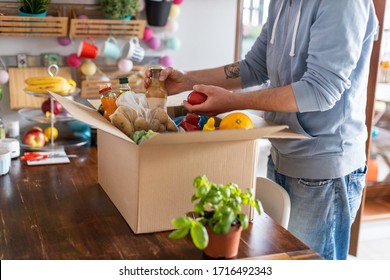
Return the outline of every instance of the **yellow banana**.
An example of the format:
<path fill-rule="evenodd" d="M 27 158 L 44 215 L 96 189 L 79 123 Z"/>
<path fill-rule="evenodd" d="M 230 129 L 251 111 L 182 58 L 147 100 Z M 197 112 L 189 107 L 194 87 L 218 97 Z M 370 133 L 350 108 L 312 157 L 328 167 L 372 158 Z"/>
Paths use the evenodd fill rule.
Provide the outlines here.
<path fill-rule="evenodd" d="M 25 86 L 25 90 L 37 93 L 46 93 L 48 89 L 49 90 L 56 93 L 64 95 L 68 94 L 72 92 L 72 86 L 68 83 L 55 83 L 53 84 L 34 85 L 30 85 L 26 87 Z"/>
<path fill-rule="evenodd" d="M 75 81 L 71 79 L 67 79 L 67 82 L 71 85 L 75 87 L 76 87 L 76 82 Z"/>
<path fill-rule="evenodd" d="M 60 76 L 53 76 L 55 77 L 47 76 L 38 76 L 36 77 L 31 77 L 26 79 L 25 82 L 28 85 L 42 85 L 46 84 L 63 83 L 68 83 L 67 79 L 64 78 Z"/>

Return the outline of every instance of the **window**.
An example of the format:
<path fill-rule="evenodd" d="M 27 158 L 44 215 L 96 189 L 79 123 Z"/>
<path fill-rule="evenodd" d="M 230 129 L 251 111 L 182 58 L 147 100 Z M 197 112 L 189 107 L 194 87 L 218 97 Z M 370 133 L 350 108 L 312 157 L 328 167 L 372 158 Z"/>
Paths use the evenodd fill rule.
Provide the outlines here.
<path fill-rule="evenodd" d="M 239 42 L 238 59 L 243 58 L 247 52 L 248 52 L 258 36 L 260 34 L 262 27 L 266 20 L 268 15 L 268 8 L 270 0 L 240 0 L 238 7 L 240 10 L 240 19 L 241 24 L 240 29 Z"/>

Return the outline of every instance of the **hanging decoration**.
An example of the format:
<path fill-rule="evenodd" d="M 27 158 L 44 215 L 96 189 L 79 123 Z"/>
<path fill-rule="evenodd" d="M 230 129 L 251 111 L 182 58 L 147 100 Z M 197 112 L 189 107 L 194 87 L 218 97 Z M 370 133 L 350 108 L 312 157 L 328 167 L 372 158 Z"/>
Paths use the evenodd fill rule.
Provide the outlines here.
<path fill-rule="evenodd" d="M 175 33 L 178 29 L 179 25 L 178 27 L 178 22 L 174 19 L 173 18 L 169 18 L 166 27 L 165 25 L 165 30 L 170 33 Z"/>
<path fill-rule="evenodd" d="M 80 67 L 80 72 L 86 76 L 91 76 L 95 74 L 97 70 L 96 64 L 93 61 L 89 59 L 88 59 L 82 63 Z"/>
<path fill-rule="evenodd" d="M 147 41 L 147 45 L 152 49 L 155 50 L 159 48 L 160 48 L 161 44 L 161 39 L 158 37 L 152 37 L 151 39 Z"/>
<path fill-rule="evenodd" d="M 169 67 L 173 65 L 173 61 L 171 57 L 167 55 L 166 56 L 162 56 L 159 60 L 159 64 L 164 67 Z"/>
<path fill-rule="evenodd" d="M 130 59 L 122 58 L 118 60 L 117 65 L 118 69 L 123 72 L 130 72 L 133 68 L 133 63 Z"/>
<path fill-rule="evenodd" d="M 62 46 L 67 46 L 71 44 L 72 42 L 71 38 L 68 36 L 64 37 L 58 37 L 57 39 L 58 43 Z"/>
<path fill-rule="evenodd" d="M 77 53 L 71 53 L 71 54 L 67 56 L 67 62 L 68 66 L 73 67 L 78 67 L 80 66 L 82 62 L 80 57 L 78 57 Z"/>
<path fill-rule="evenodd" d="M 146 26 L 144 31 L 143 38 L 144 41 L 149 41 L 152 37 L 153 39 L 154 34 L 153 36 L 153 31 L 150 27 Z"/>

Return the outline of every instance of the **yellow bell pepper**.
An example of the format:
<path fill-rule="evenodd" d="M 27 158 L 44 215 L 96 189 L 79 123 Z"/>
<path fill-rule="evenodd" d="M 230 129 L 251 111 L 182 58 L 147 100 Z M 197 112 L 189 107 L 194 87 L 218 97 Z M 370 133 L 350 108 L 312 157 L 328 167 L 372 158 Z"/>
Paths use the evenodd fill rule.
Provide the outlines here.
<path fill-rule="evenodd" d="M 203 127 L 203 131 L 211 131 L 215 130 L 215 119 L 212 117 L 210 117 L 207 121 Z"/>

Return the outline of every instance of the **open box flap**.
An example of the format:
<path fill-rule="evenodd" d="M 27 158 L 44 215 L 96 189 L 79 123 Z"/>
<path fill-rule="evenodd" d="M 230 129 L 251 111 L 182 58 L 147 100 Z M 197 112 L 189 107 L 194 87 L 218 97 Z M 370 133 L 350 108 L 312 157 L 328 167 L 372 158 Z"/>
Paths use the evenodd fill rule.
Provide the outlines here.
<path fill-rule="evenodd" d="M 272 135 L 277 132 L 289 127 L 285 125 L 279 125 L 271 124 L 263 120 L 254 129 L 242 130 L 243 129 L 220 130 L 211 131 L 203 132 L 194 131 L 177 133 L 168 133 L 160 134 L 156 136 L 141 144 L 143 146 L 149 145 L 172 144 L 199 143 L 206 142 L 216 142 L 233 141 L 252 140 L 262 138 L 266 135 Z"/>
<path fill-rule="evenodd" d="M 76 119 L 83 122 L 87 123 L 87 124 L 102 130 L 113 135 L 123 139 L 130 142 L 135 143 L 131 139 L 122 132 L 108 121 L 101 115 L 95 110 L 91 108 L 69 99 L 55 93 L 49 91 L 50 93 L 68 112 L 70 114 Z"/>

